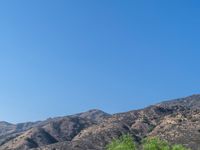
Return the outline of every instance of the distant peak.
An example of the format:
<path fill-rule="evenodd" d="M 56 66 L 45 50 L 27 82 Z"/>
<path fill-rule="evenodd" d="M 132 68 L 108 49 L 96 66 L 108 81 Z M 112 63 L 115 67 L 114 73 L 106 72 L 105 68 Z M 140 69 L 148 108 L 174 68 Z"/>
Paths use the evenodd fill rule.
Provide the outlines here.
<path fill-rule="evenodd" d="M 91 109 L 86 112 L 101 112 L 105 113 L 105 112 L 99 109 Z"/>
<path fill-rule="evenodd" d="M 13 124 L 5 121 L 0 121 L 0 124 L 10 125 L 14 125 Z"/>
<path fill-rule="evenodd" d="M 0 121 L 0 128 L 10 126 L 16 126 L 14 124 L 4 121 Z"/>
<path fill-rule="evenodd" d="M 171 100 L 162 102 L 157 104 L 158 105 L 164 105 L 173 106 L 177 105 L 186 107 L 191 108 L 200 108 L 200 94 L 195 94 L 181 98 Z"/>
<path fill-rule="evenodd" d="M 193 98 L 198 97 L 199 99 L 200 95 L 200 94 L 195 94 L 191 95 L 184 98 Z"/>

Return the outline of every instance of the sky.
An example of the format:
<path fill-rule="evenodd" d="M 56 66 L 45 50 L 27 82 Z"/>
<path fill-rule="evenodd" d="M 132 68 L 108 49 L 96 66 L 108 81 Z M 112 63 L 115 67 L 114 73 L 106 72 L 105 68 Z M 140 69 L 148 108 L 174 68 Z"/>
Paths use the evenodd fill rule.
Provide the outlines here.
<path fill-rule="evenodd" d="M 185 0 L 170 0 L 166 1 L 156 0 L 83 0 L 18 0 L 14 1 L 8 0 L 2 0 L 0 3 L 0 120 L 15 123 L 29 121 L 41 120 L 51 117 L 67 115 L 85 111 L 92 109 L 100 109 L 109 113 L 122 112 L 141 108 L 165 100 L 177 98 L 200 93 L 200 71 L 199 67 L 200 61 L 200 45 L 199 41 L 200 37 L 200 1 L 196 0 L 191 1 Z"/>

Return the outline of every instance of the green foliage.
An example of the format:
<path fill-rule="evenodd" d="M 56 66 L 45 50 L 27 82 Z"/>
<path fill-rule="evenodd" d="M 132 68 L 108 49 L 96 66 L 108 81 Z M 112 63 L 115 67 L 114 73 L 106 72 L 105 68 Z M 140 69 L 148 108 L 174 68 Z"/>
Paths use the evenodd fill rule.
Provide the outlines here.
<path fill-rule="evenodd" d="M 144 140 L 143 146 L 143 150 L 170 150 L 170 148 L 169 144 L 165 141 L 159 139 L 159 138 L 154 137 L 152 138 L 148 138 Z"/>
<path fill-rule="evenodd" d="M 167 142 L 156 137 L 152 137 L 150 138 L 146 138 L 143 142 L 139 150 L 171 150 L 190 150 L 181 145 L 171 145 Z M 136 150 L 135 143 L 133 141 L 132 137 L 129 135 L 123 135 L 118 139 L 114 139 L 111 143 L 106 146 L 106 150 Z"/>
<path fill-rule="evenodd" d="M 190 150 L 186 148 L 181 145 L 173 145 L 172 150 Z"/>
<path fill-rule="evenodd" d="M 155 127 L 155 125 L 149 125 L 149 127 L 148 132 L 154 131 L 153 130 Z"/>
<path fill-rule="evenodd" d="M 147 117 L 145 116 L 143 116 L 142 121 L 144 123 L 149 124 L 149 121 Z"/>
<path fill-rule="evenodd" d="M 109 150 L 133 150 L 137 149 L 135 147 L 135 145 L 131 136 L 129 135 L 125 135 L 121 136 L 119 139 L 115 139 L 108 145 L 107 145 L 106 149 Z"/>

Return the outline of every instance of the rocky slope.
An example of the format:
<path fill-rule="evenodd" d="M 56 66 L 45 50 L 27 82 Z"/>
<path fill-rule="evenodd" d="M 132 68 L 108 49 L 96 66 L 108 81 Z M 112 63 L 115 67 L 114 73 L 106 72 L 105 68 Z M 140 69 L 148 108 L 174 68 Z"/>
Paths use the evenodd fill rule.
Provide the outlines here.
<path fill-rule="evenodd" d="M 106 113 L 99 110 L 91 110 L 87 112 L 69 116 L 54 118 L 39 122 L 31 123 L 24 123 L 15 125 L 4 122 L 0 122 L 0 150 L 7 150 L 11 149 L 16 150 L 25 150 L 27 149 L 40 150 L 103 150 L 106 144 L 114 138 L 116 138 L 123 134 L 129 133 L 134 137 L 135 141 L 139 144 L 143 138 L 150 136 L 157 136 L 163 139 L 165 139 L 172 143 L 179 143 L 195 150 L 200 149 L 200 95 L 194 95 L 188 97 L 160 103 L 140 110 L 136 110 L 112 115 Z"/>

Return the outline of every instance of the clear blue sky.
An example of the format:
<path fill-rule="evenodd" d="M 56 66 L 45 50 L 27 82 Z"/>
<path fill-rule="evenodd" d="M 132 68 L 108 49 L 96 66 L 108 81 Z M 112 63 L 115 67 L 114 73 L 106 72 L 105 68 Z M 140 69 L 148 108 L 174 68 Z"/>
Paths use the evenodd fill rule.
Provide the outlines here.
<path fill-rule="evenodd" d="M 0 119 L 12 122 L 34 121 L 51 117 L 76 113 L 94 108 L 98 108 L 110 113 L 119 112 L 140 108 L 164 100 L 186 96 L 191 94 L 200 93 L 200 71 L 199 67 L 200 61 L 200 2 L 197 0 L 190 1 L 186 0 L 170 0 L 166 1 L 156 0 L 60 0 L 18 0 L 14 1 L 4 0 L 0 2 Z"/>

